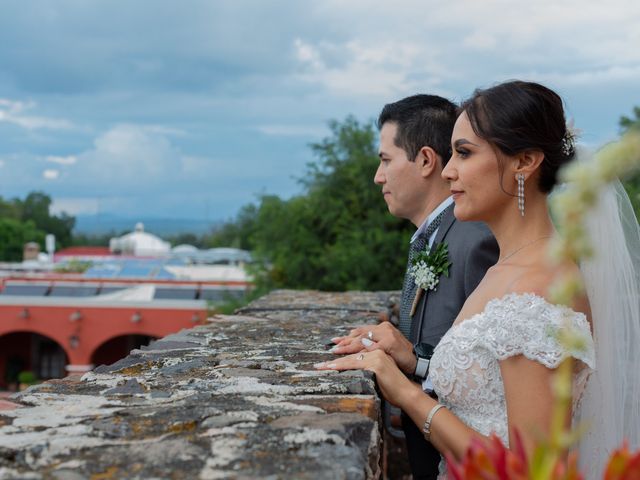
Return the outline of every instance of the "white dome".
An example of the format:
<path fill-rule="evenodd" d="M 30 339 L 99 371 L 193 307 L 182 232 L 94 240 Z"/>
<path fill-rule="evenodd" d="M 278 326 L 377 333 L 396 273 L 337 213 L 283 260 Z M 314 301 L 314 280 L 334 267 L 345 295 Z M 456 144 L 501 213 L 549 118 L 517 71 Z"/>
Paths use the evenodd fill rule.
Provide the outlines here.
<path fill-rule="evenodd" d="M 181 244 L 172 248 L 170 252 L 178 254 L 185 253 L 193 253 L 198 252 L 198 248 L 192 245 L 186 244 Z"/>
<path fill-rule="evenodd" d="M 110 251 L 137 256 L 163 256 L 169 253 L 171 248 L 169 243 L 164 241 L 160 238 L 152 234 L 144 232 L 144 227 L 142 223 L 138 223 L 135 227 L 135 231 L 119 237 L 110 239 Z"/>

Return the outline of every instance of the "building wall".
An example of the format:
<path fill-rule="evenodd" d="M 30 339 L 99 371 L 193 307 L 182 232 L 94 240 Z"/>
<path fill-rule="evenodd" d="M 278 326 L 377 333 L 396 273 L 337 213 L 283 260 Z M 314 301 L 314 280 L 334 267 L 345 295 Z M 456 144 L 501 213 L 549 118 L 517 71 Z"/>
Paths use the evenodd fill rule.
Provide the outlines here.
<path fill-rule="evenodd" d="M 153 302 L 154 306 L 142 304 L 130 304 L 124 303 L 119 306 L 110 305 L 104 307 L 92 305 L 88 302 L 74 302 L 61 301 L 59 306 L 55 305 L 57 299 L 50 302 L 42 301 L 39 306 L 34 299 L 26 299 L 23 305 L 17 299 L 14 305 L 0 304 L 0 341 L 3 336 L 18 332 L 26 332 L 35 333 L 52 339 L 64 350 L 70 365 L 80 366 L 91 366 L 94 353 L 104 344 L 117 337 L 136 335 L 160 338 L 185 328 L 189 328 L 206 319 L 206 302 L 193 302 L 192 308 L 180 308 L 175 306 L 171 307 L 171 302 Z M 0 378 L 4 378 L 4 371 L 0 364 Z M 8 358 L 5 354 L 0 357 Z"/>

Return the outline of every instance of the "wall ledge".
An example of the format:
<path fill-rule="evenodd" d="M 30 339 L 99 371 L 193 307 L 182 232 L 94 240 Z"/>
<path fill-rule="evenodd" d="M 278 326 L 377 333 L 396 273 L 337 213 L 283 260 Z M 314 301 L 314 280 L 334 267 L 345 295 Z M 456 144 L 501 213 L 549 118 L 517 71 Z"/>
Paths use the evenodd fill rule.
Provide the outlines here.
<path fill-rule="evenodd" d="M 40 384 L 13 396 L 0 412 L 0 478 L 50 479 L 165 478 L 259 478 L 368 479 L 379 478 L 382 452 L 379 399 L 370 372 L 317 372 L 311 365 L 332 357 L 325 348 L 330 338 L 347 332 L 352 326 L 377 322 L 378 312 L 387 310 L 391 292 L 360 292 L 328 293 L 280 290 L 259 299 L 231 316 L 213 316 L 206 324 L 165 337 L 109 366 L 100 366 L 90 372 Z"/>

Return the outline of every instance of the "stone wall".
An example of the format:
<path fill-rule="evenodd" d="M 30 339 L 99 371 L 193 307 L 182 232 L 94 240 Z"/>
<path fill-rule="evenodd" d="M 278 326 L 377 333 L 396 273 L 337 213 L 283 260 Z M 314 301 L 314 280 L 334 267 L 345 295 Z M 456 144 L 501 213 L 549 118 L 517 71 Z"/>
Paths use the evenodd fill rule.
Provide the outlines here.
<path fill-rule="evenodd" d="M 377 321 L 377 313 L 388 309 L 389 293 L 332 293 L 277 291 L 250 304 L 233 316 L 214 316 L 204 325 L 163 338 L 110 366 L 101 366 L 81 377 L 46 382 L 19 394 L 0 411 L 0 478 L 42 479 L 189 478 L 197 479 L 250 478 L 365 479 L 381 477 L 381 451 L 380 404 L 371 375 L 366 372 L 316 372 L 311 365 L 331 357 L 326 348 L 330 338 L 344 333 L 352 326 Z"/>

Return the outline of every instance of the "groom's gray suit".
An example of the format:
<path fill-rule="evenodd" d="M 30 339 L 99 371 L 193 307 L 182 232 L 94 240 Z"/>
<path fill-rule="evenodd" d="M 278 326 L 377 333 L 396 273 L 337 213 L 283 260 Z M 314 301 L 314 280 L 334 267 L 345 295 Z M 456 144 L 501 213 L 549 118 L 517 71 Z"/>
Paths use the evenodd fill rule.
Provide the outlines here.
<path fill-rule="evenodd" d="M 418 343 L 427 343 L 435 346 L 450 327 L 460 311 L 465 301 L 484 276 L 487 269 L 496 263 L 499 253 L 498 245 L 485 223 L 457 221 L 453 214 L 454 205 L 450 205 L 446 209 L 439 227 L 436 232 L 432 248 L 442 242 L 448 246 L 448 258 L 451 263 L 448 276 L 441 275 L 436 289 L 423 292 L 412 319 L 409 339 L 414 345 Z M 410 463 L 415 478 L 429 479 L 437 476 L 440 455 L 434 447 L 425 440 L 421 431 L 410 418 L 403 414 L 403 428 L 406 437 Z"/>
<path fill-rule="evenodd" d="M 414 343 L 428 343 L 435 346 L 450 327 L 468 297 L 484 276 L 487 269 L 496 263 L 499 253 L 498 245 L 487 226 L 481 222 L 465 222 L 457 221 L 453 213 L 454 205 L 450 205 L 446 209 L 440 225 L 435 235 L 433 246 L 444 243 L 448 246 L 448 257 L 451 264 L 448 277 L 441 275 L 436 290 L 424 291 L 412 318 L 410 340 Z"/>

